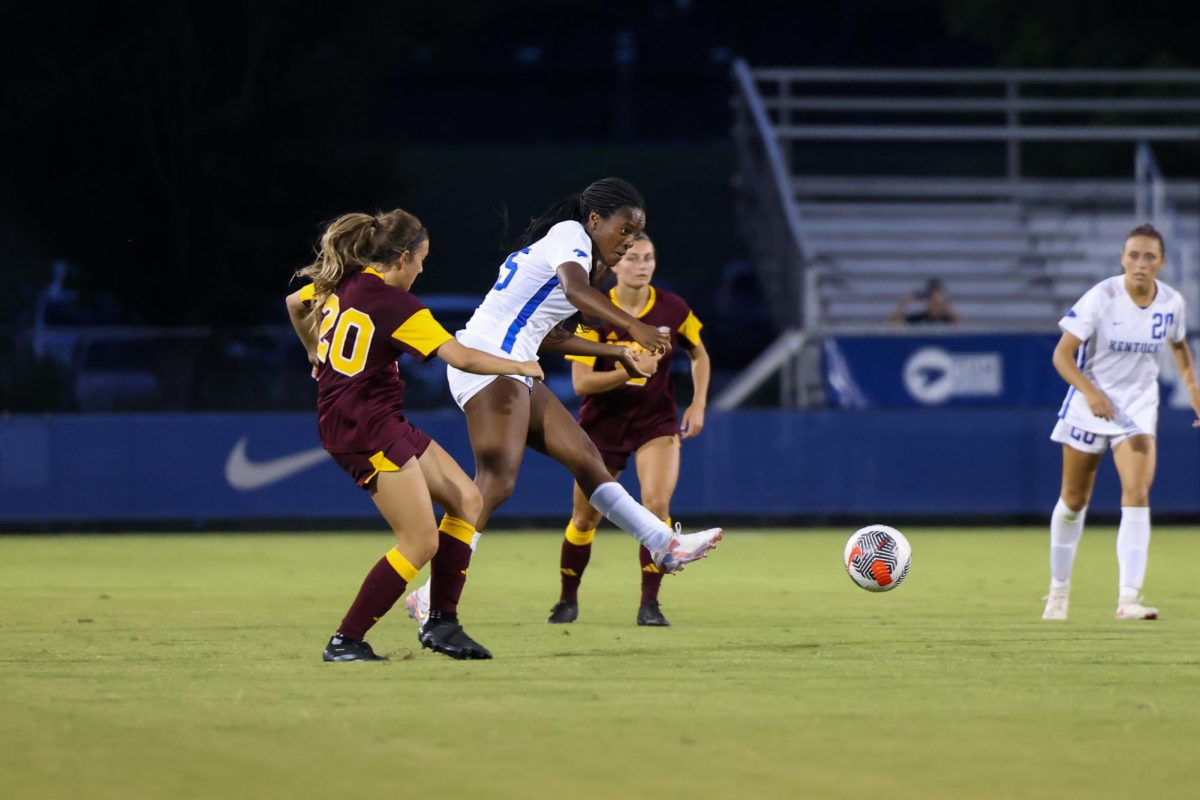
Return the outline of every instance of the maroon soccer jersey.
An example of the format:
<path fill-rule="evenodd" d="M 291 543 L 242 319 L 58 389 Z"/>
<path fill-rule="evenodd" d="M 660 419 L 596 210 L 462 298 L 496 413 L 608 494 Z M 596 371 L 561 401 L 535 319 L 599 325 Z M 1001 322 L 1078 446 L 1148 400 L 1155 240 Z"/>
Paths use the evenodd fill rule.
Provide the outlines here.
<path fill-rule="evenodd" d="M 396 358 L 406 353 L 424 361 L 452 337 L 411 292 L 387 285 L 377 271 L 369 268 L 344 278 L 324 304 L 318 335 L 318 428 L 322 443 L 330 453 L 374 452 L 407 435 L 408 424 L 403 415 L 404 383 L 399 374 Z M 301 299 L 311 299 L 312 287 L 302 289 Z"/>
<path fill-rule="evenodd" d="M 657 371 L 649 378 L 632 378 L 616 389 L 584 397 L 578 421 L 601 451 L 628 452 L 644 444 L 638 432 L 678 431 L 678 417 L 673 384 L 670 374 L 670 363 L 679 346 L 691 350 L 699 343 L 701 324 L 683 299 L 674 293 L 651 286 L 649 299 L 645 307 L 637 316 L 643 323 L 670 330 L 672 347 L 659 361 Z M 595 329 L 580 329 L 579 335 L 589 339 L 641 349 L 625 332 L 606 323 Z M 568 359 L 591 365 L 596 372 L 622 369 L 614 359 L 568 355 Z M 617 305 L 614 289 L 609 298 Z"/>

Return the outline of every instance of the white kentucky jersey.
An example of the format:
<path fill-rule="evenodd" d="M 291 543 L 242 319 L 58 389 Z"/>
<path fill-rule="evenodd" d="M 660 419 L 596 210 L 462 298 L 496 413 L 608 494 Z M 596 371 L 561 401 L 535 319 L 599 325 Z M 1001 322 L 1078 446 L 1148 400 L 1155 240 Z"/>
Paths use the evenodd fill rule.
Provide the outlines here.
<path fill-rule="evenodd" d="M 1124 275 L 1117 275 L 1100 282 L 1083 295 L 1059 322 L 1059 328 L 1083 341 L 1076 354 L 1076 361 L 1087 378 L 1108 397 L 1118 413 L 1113 421 L 1102 420 L 1092 414 L 1085 397 L 1071 386 L 1058 416 L 1066 422 L 1085 431 L 1107 435 L 1117 435 L 1138 428 L 1152 434 L 1156 423 L 1159 398 L 1159 355 L 1165 343 L 1182 341 L 1186 332 L 1182 295 L 1165 284 L 1157 281 L 1155 298 L 1146 308 L 1138 306 L 1125 290 Z"/>
<path fill-rule="evenodd" d="M 553 225 L 545 236 L 529 246 L 510 255 L 500 268 L 498 279 L 457 338 L 465 345 L 503 357 L 521 361 L 536 360 L 539 346 L 551 328 L 576 313 L 577 309 L 568 301 L 557 277 L 556 268 L 566 262 L 577 262 L 589 275 L 592 267 L 591 242 L 581 223 L 574 221 L 565 221 Z"/>

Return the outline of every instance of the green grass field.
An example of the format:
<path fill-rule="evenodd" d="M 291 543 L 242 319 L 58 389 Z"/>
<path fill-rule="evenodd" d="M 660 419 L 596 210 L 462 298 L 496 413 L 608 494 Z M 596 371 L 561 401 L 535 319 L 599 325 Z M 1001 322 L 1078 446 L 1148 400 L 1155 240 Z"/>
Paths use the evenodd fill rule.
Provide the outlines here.
<path fill-rule="evenodd" d="M 1200 593 L 1190 565 L 1200 562 L 1200 529 L 1158 528 L 1151 552 L 1148 600 L 1163 611 L 1158 622 L 1115 622 L 1114 528 L 1095 525 L 1086 532 L 1077 565 L 1070 623 L 1040 621 L 1047 546 L 1041 530 L 907 530 L 916 552 L 909 580 L 895 592 L 876 596 L 853 587 L 840 566 L 846 532 L 732 532 L 712 558 L 665 580 L 662 598 L 671 629 L 636 628 L 638 570 L 633 542 L 615 531 L 602 531 L 583 586 L 580 621 L 560 628 L 543 622 L 557 594 L 558 534 L 491 533 L 481 545 L 461 611 L 467 629 L 497 654 L 492 662 L 456 662 L 418 649 L 413 626 L 398 606 L 369 636 L 388 664 L 324 664 L 319 653 L 369 565 L 389 544 L 385 534 L 2 537 L 0 543 L 0 767 L 6 797 L 39 798 L 278 798 L 371 796 L 629 798 L 836 797 L 965 798 L 1184 797 L 1197 791 L 1191 759 L 1200 729 Z"/>

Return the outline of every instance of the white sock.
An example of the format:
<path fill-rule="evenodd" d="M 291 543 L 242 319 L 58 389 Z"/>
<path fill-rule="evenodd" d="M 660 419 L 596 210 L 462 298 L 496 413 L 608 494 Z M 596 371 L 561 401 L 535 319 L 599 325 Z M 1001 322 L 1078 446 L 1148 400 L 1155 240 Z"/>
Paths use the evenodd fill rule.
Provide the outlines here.
<path fill-rule="evenodd" d="M 482 534 L 478 531 L 473 534 L 472 539 L 470 543 L 470 547 L 473 555 L 476 551 Z"/>
<path fill-rule="evenodd" d="M 1151 532 L 1150 511 L 1149 507 L 1123 507 L 1116 545 L 1119 568 L 1119 603 L 1136 601 L 1144 581 Z"/>
<path fill-rule="evenodd" d="M 630 496 L 623 486 L 614 480 L 600 484 L 589 498 L 589 502 L 607 518 L 621 529 L 635 538 L 651 552 L 659 551 L 665 549 L 673 537 L 673 533 L 664 522 Z"/>
<path fill-rule="evenodd" d="M 1087 505 L 1078 511 L 1072 511 L 1060 497 L 1053 510 L 1050 525 L 1050 565 L 1052 589 L 1068 589 L 1074 561 L 1086 517 Z"/>

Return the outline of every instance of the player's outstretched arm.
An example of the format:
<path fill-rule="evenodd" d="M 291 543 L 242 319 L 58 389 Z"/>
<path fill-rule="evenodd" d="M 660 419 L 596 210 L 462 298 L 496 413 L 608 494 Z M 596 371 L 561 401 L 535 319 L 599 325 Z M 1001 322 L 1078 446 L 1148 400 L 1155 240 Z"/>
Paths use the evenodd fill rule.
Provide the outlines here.
<path fill-rule="evenodd" d="M 1188 387 L 1190 400 L 1193 410 L 1197 417 L 1193 422 L 1193 427 L 1200 427 L 1200 386 L 1197 382 L 1193 359 L 1186 338 L 1176 342 L 1171 343 L 1172 353 L 1182 382 Z"/>
<path fill-rule="evenodd" d="M 651 352 L 664 352 L 670 345 L 670 336 L 628 314 L 610 301 L 607 297 L 592 286 L 587 273 L 581 265 L 575 262 L 565 262 L 557 267 L 556 273 L 567 300 L 586 316 L 601 319 L 627 332 L 632 339 Z"/>
<path fill-rule="evenodd" d="M 1088 380 L 1075 361 L 1075 354 L 1084 342 L 1070 333 L 1064 332 L 1054 350 L 1052 362 L 1056 369 L 1066 382 L 1082 394 L 1087 401 L 1091 412 L 1100 419 L 1110 420 L 1116 418 L 1116 410 L 1107 396 Z"/>
<path fill-rule="evenodd" d="M 693 384 L 693 400 L 683 413 L 680 424 L 681 438 L 689 438 L 698 435 L 704 427 L 706 405 L 711 374 L 711 360 L 702 342 L 697 342 L 695 346 L 687 351 L 691 359 L 691 372 Z"/>
<path fill-rule="evenodd" d="M 486 375 L 519 375 L 540 380 L 544 379 L 543 371 L 537 361 L 517 361 L 498 357 L 463 345 L 454 339 L 450 339 L 436 349 L 435 354 L 448 364 L 465 372 Z"/>
<path fill-rule="evenodd" d="M 603 343 L 575 335 L 560 325 L 551 329 L 539 346 L 539 352 L 547 352 L 570 356 L 604 357 L 614 359 L 625 369 L 627 376 L 638 377 L 650 377 L 656 370 L 658 356 L 654 356 L 652 364 L 648 354 L 634 354 L 630 348 L 620 345 Z"/>
<path fill-rule="evenodd" d="M 660 356 L 652 354 L 630 354 L 630 359 L 635 370 L 621 362 L 621 368 L 611 370 L 597 371 L 593 366 L 576 361 L 572 363 L 572 384 L 577 395 L 583 396 L 599 394 L 621 387 L 632 377 L 649 377 L 656 372 Z"/>

